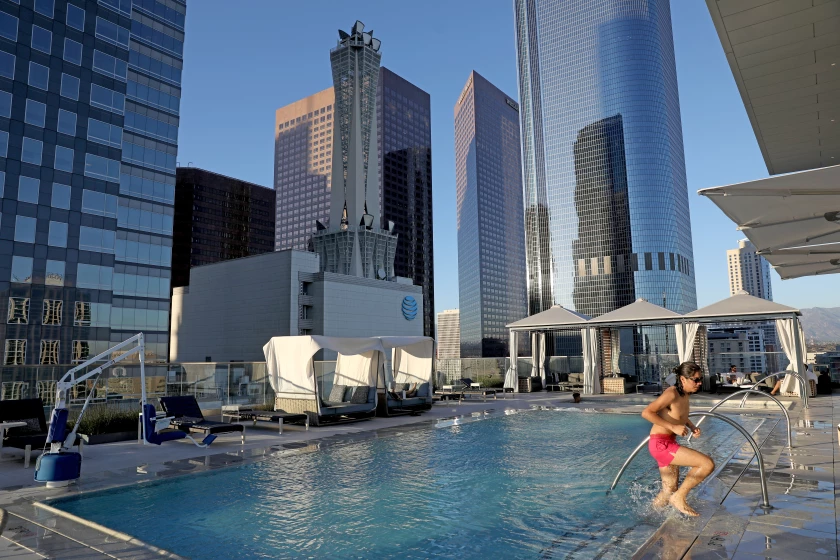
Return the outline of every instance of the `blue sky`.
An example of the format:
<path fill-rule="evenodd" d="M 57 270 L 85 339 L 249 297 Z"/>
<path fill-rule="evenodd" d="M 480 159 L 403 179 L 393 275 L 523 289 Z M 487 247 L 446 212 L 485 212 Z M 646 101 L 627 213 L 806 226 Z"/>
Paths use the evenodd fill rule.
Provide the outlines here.
<path fill-rule="evenodd" d="M 201 0 L 188 3 L 179 149 L 179 165 L 194 165 L 269 187 L 273 186 L 273 130 L 275 109 L 331 86 L 329 50 L 335 44 L 338 28 L 347 29 L 359 18 L 382 40 L 383 64 L 431 94 L 432 122 L 436 310 L 458 307 L 453 107 L 471 69 L 479 72 L 513 98 L 518 99 L 512 0 L 427 0 L 420 2 L 321 0 L 298 1 L 250 0 L 245 4 L 220 0 Z M 734 225 L 713 204 L 696 194 L 697 189 L 766 177 L 767 171 L 704 1 L 672 1 L 672 13 L 692 224 L 698 303 L 702 306 L 729 296 L 725 252 L 741 238 Z M 783 281 L 773 272 L 774 300 L 797 307 L 840 307 L 840 295 L 833 275 Z"/>

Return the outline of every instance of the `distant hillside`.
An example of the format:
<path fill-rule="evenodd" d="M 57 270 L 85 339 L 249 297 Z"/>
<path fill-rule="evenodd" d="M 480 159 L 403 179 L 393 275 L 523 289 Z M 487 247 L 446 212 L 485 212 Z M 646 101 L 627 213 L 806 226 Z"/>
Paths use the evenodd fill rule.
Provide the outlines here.
<path fill-rule="evenodd" d="M 813 342 L 835 342 L 840 343 L 840 307 L 833 308 L 817 308 L 801 309 L 802 315 L 801 319 L 809 345 Z"/>

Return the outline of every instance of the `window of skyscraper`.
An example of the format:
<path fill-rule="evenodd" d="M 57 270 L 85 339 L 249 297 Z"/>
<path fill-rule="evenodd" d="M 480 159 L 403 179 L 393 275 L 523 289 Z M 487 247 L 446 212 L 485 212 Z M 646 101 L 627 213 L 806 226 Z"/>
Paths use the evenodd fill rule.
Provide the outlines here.
<path fill-rule="evenodd" d="M 9 133 L 5 131 L 0 131 L 0 157 L 7 157 Z"/>
<path fill-rule="evenodd" d="M 5 345 L 4 365 L 10 366 L 11 365 L 22 365 L 25 363 L 26 343 L 28 341 L 21 339 L 13 339 L 11 340 L 6 340 Z"/>
<path fill-rule="evenodd" d="M 129 30 L 109 21 L 99 17 L 97 17 L 96 24 L 96 36 L 109 42 L 127 49 L 129 44 Z"/>
<path fill-rule="evenodd" d="M 4 51 L 0 51 L 0 75 L 7 78 L 12 79 L 14 78 L 15 60 L 15 56 Z"/>
<path fill-rule="evenodd" d="M 66 23 L 68 26 L 76 29 L 82 31 L 84 30 L 85 10 L 69 3 L 67 5 L 67 12 Z"/>
<path fill-rule="evenodd" d="M 37 204 L 39 199 L 40 180 L 31 177 L 23 176 L 19 176 L 18 201 Z"/>
<path fill-rule="evenodd" d="M 57 340 L 42 340 L 41 343 L 40 356 L 39 363 L 42 365 L 58 365 L 59 341 Z"/>
<path fill-rule="evenodd" d="M 80 81 L 77 77 L 62 73 L 60 94 L 65 97 L 75 100 L 78 100 L 79 95 Z"/>
<path fill-rule="evenodd" d="M 63 301 L 61 300 L 44 299 L 42 324 L 47 325 L 61 325 Z"/>
<path fill-rule="evenodd" d="M 9 118 L 11 115 L 12 95 L 10 92 L 0 91 L 0 116 Z"/>
<path fill-rule="evenodd" d="M 105 290 L 111 290 L 113 285 L 113 268 L 96 265 L 84 264 L 77 264 L 77 286 L 82 287 Z"/>
<path fill-rule="evenodd" d="M 30 299 L 28 298 L 14 297 L 10 297 L 9 300 L 7 323 L 10 324 L 28 324 Z"/>
<path fill-rule="evenodd" d="M 94 70 L 108 76 L 113 77 L 122 81 L 126 81 L 127 77 L 127 62 L 116 58 L 100 51 L 94 50 L 93 66 Z"/>
<path fill-rule="evenodd" d="M 76 134 L 76 126 L 77 114 L 63 109 L 59 109 L 57 130 L 61 133 L 73 136 Z"/>
<path fill-rule="evenodd" d="M 35 165 L 40 165 L 42 160 L 43 145 L 42 141 L 27 137 L 23 137 L 21 161 L 34 164 Z"/>
<path fill-rule="evenodd" d="M 25 123 L 44 128 L 45 124 L 46 110 L 46 104 L 38 102 L 31 99 L 26 99 L 25 119 Z"/>
<path fill-rule="evenodd" d="M 46 90 L 48 89 L 49 79 L 49 69 L 45 66 L 30 61 L 28 83 L 31 86 Z"/>
<path fill-rule="evenodd" d="M 95 84 L 91 84 L 91 92 L 90 101 L 91 105 L 99 107 L 123 115 L 125 103 L 125 98 L 123 94 L 103 87 Z"/>
<path fill-rule="evenodd" d="M 70 201 L 71 187 L 67 185 L 56 183 L 54 183 L 52 189 L 51 202 L 51 206 L 56 208 L 69 209 L 70 207 Z"/>
<path fill-rule="evenodd" d="M 120 162 L 89 153 L 85 155 L 85 175 L 112 181 L 119 181 L 120 173 Z"/>
<path fill-rule="evenodd" d="M 55 158 L 54 165 L 55 169 L 68 172 L 72 172 L 73 168 L 74 151 L 73 149 L 61 146 L 56 146 L 55 151 Z"/>
<path fill-rule="evenodd" d="M 118 198 L 116 196 L 85 189 L 83 190 L 82 205 L 82 212 L 109 217 L 117 217 Z"/>
<path fill-rule="evenodd" d="M 32 48 L 49 54 L 51 53 L 52 39 L 52 32 L 33 24 L 31 46 Z"/>
<path fill-rule="evenodd" d="M 33 258 L 15 255 L 12 259 L 12 267 L 10 281 L 17 283 L 32 283 Z"/>
<path fill-rule="evenodd" d="M 35 218 L 17 215 L 14 235 L 14 239 L 16 242 L 35 243 L 35 238 L 37 219 Z"/>
<path fill-rule="evenodd" d="M 82 57 L 82 51 L 83 49 L 82 44 L 68 38 L 65 38 L 64 43 L 64 49 L 63 56 L 64 60 L 77 65 L 81 65 Z"/>
<path fill-rule="evenodd" d="M 0 12 L 0 37 L 15 41 L 17 40 L 18 20 L 19 19 L 5 12 Z"/>
<path fill-rule="evenodd" d="M 54 0 L 35 0 L 34 7 L 36 12 L 53 19 L 54 7 Z"/>
<path fill-rule="evenodd" d="M 45 284 L 55 286 L 64 286 L 65 268 L 66 264 L 64 261 L 48 260 L 46 262 L 46 271 Z"/>
<path fill-rule="evenodd" d="M 50 221 L 49 224 L 48 245 L 58 247 L 67 247 L 68 228 L 68 224 L 62 222 Z"/>

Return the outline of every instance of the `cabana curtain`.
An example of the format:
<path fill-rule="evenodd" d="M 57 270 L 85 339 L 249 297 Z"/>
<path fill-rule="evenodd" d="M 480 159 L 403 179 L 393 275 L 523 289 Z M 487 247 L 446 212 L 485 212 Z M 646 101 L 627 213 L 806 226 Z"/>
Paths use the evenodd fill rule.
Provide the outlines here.
<path fill-rule="evenodd" d="M 680 364 L 691 360 L 696 335 L 699 328 L 699 323 L 693 322 L 688 323 L 679 323 L 675 324 L 678 357 Z"/>
<path fill-rule="evenodd" d="M 617 329 L 610 329 L 610 339 L 611 373 L 617 374 L 621 372 L 620 363 L 620 355 L 621 351 L 620 344 L 620 331 Z"/>
<path fill-rule="evenodd" d="M 532 359 L 533 369 L 532 376 L 540 377 L 544 387 L 545 381 L 545 373 L 544 369 L 545 355 L 545 334 L 542 332 L 532 333 L 531 341 L 532 347 Z"/>
<path fill-rule="evenodd" d="M 511 388 L 514 392 L 518 392 L 518 375 L 517 371 L 518 345 L 517 332 L 511 329 L 510 334 L 510 341 L 509 345 L 510 349 L 510 363 L 505 375 L 504 386 L 505 389 Z"/>
<path fill-rule="evenodd" d="M 398 383 L 415 383 L 419 384 L 432 382 L 433 370 L 433 344 L 430 338 L 418 343 L 394 348 L 392 352 L 392 380 Z M 388 339 L 383 339 L 383 345 L 389 346 Z"/>
<path fill-rule="evenodd" d="M 601 391 L 600 376 L 600 364 L 598 348 L 597 329 L 593 328 L 587 328 L 581 330 L 583 346 L 584 378 L 584 394 L 599 394 Z"/>
<path fill-rule="evenodd" d="M 794 371 L 801 374 L 803 360 L 798 353 L 797 342 L 801 348 L 805 348 L 801 327 L 797 329 L 800 336 L 794 334 L 795 327 L 793 318 L 788 319 L 776 319 L 776 327 L 780 342 L 785 353 L 790 362 L 786 370 Z M 795 377 L 791 375 L 786 375 L 781 388 L 782 392 L 794 392 L 798 397 L 800 392 L 800 387 L 798 382 Z"/>

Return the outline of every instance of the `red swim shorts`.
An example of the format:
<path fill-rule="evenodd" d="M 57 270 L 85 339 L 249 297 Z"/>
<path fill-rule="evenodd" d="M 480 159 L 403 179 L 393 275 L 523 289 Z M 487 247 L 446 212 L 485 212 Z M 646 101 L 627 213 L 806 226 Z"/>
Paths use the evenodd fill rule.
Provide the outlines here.
<path fill-rule="evenodd" d="M 651 434 L 649 442 L 649 451 L 651 455 L 657 462 L 660 468 L 669 466 L 673 460 L 676 453 L 680 446 L 677 442 L 674 434 L 667 435 L 665 434 Z"/>

